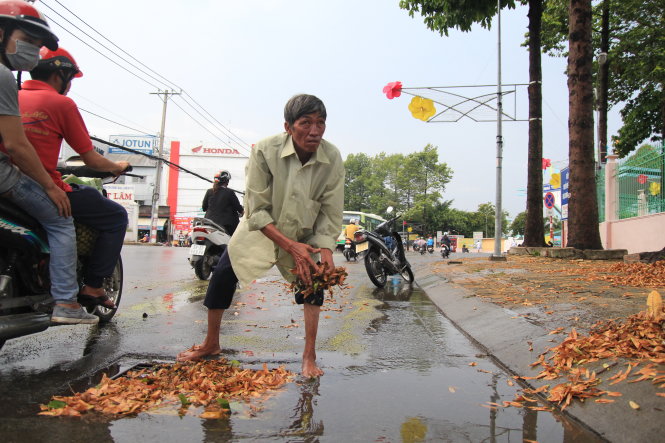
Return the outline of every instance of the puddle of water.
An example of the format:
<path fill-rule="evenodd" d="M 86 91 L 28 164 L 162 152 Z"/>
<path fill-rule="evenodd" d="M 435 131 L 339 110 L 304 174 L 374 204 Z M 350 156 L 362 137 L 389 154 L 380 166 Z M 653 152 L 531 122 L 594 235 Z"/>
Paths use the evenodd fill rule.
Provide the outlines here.
<path fill-rule="evenodd" d="M 528 439 L 544 442 L 599 441 L 595 436 L 555 414 L 516 408 L 486 409 L 481 404 L 511 400 L 520 387 L 449 323 L 419 288 L 390 283 L 383 291 L 367 289 L 357 297 L 376 300 L 376 314 L 358 322 L 362 327 L 353 331 L 362 346 L 362 353 L 350 355 L 331 350 L 318 354 L 326 373 L 321 380 L 292 383 L 260 402 L 260 408 L 253 417 L 246 407 L 234 407 L 229 417 L 216 420 L 205 420 L 193 415 L 179 416 L 171 412 L 144 413 L 134 417 L 116 418 L 94 415 L 81 419 L 55 419 L 26 415 L 3 420 L 0 431 L 10 439 L 21 435 L 42 436 L 72 435 L 96 441 L 134 442 L 139 441 L 253 441 L 352 442 L 485 441 L 507 442 Z M 124 358 L 106 369 L 113 374 L 119 374 L 140 361 Z M 97 383 L 102 374 L 97 373 L 72 386 L 79 391 Z M 299 371 L 299 357 L 290 352 L 284 356 L 288 370 Z M 261 358 L 271 367 L 284 363 L 262 352 Z M 34 401 L 42 402 L 49 397 L 42 394 Z"/>

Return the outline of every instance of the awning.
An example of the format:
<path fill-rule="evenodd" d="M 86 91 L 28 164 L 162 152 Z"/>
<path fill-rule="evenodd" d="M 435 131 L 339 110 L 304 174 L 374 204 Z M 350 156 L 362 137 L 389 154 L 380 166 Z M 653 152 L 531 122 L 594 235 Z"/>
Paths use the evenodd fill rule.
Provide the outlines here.
<path fill-rule="evenodd" d="M 139 217 L 138 220 L 138 230 L 150 230 L 151 228 L 151 218 L 147 217 Z M 165 224 L 168 220 L 168 218 L 159 218 L 157 221 L 157 230 L 163 230 Z"/>

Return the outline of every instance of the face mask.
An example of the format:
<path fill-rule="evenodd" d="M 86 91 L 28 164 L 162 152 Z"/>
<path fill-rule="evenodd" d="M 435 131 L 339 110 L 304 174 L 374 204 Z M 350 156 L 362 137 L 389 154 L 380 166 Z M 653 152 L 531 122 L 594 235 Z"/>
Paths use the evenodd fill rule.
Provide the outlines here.
<path fill-rule="evenodd" d="M 20 40 L 16 40 L 16 52 L 12 54 L 6 53 L 7 58 L 11 64 L 12 70 L 23 71 L 29 71 L 35 68 L 39 61 L 39 54 L 40 48 L 32 44 Z"/>

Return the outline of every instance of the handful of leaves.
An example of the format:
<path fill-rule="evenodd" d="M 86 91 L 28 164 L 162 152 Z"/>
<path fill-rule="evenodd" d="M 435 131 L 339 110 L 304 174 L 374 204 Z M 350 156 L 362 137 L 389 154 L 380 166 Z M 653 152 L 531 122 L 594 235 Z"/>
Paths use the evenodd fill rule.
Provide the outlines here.
<path fill-rule="evenodd" d="M 312 272 L 311 277 L 312 282 L 311 287 L 307 285 L 299 278 L 290 285 L 291 289 L 296 289 L 302 292 L 303 296 L 306 297 L 320 290 L 328 290 L 332 296 L 334 286 L 345 287 L 344 281 L 348 275 L 344 267 L 337 267 L 332 270 L 332 272 L 327 272 L 328 264 L 324 262 L 321 266 L 319 271 Z M 291 269 L 290 272 L 296 275 L 296 269 Z"/>

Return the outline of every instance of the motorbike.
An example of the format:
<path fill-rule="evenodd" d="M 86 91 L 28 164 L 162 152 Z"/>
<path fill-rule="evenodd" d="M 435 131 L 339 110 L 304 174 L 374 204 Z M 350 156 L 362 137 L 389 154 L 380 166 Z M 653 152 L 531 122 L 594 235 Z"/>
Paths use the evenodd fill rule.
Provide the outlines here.
<path fill-rule="evenodd" d="M 432 245 L 427 245 L 427 252 L 431 254 L 432 254 L 434 250 L 434 246 Z"/>
<path fill-rule="evenodd" d="M 450 252 L 450 248 L 445 244 L 443 244 L 440 252 L 443 259 L 445 259 L 449 258 Z"/>
<path fill-rule="evenodd" d="M 357 255 L 355 242 L 348 238 L 346 238 L 345 243 L 343 254 L 348 262 L 352 260 L 357 261 L 358 253 Z"/>
<path fill-rule="evenodd" d="M 230 239 L 229 235 L 223 227 L 206 218 L 194 218 L 192 228 L 192 244 L 189 252 L 190 256 L 188 259 L 194 270 L 196 276 L 201 280 L 206 280 L 210 277 L 212 270 L 219 260 L 222 254 L 226 248 Z"/>
<path fill-rule="evenodd" d="M 357 253 L 365 252 L 364 260 L 365 266 L 368 276 L 374 285 L 382 289 L 386 284 L 388 275 L 399 274 L 406 282 L 411 283 L 414 281 L 414 276 L 410 265 L 405 256 L 403 243 L 400 234 L 393 229 L 394 222 L 399 217 L 397 216 L 383 222 L 372 231 L 362 230 L 357 231 L 355 235 L 356 249 Z M 389 235 L 394 241 L 394 248 L 390 250 L 383 239 Z M 390 214 L 394 208 L 389 207 L 387 211 Z"/>
<path fill-rule="evenodd" d="M 0 198 L 0 242 L 3 246 L 0 252 L 0 349 L 7 340 L 43 331 L 51 325 L 50 319 L 54 304 L 50 292 L 49 260 L 50 252 L 46 233 L 38 221 L 8 200 Z M 120 303 L 123 286 L 123 268 L 122 261 L 119 257 L 111 276 L 106 278 L 103 283 L 103 288 L 116 307 L 112 309 L 102 306 L 86 307 L 88 312 L 99 317 L 101 323 L 109 322 L 115 314 Z M 75 222 L 77 247 L 77 274 L 80 287 L 83 283 L 82 279 L 92 253 L 97 234 L 96 230 L 88 226 Z M 65 180 L 67 174 L 74 174 L 78 177 L 104 178 L 111 177 L 111 173 L 102 173 L 82 167 L 58 168 Z M 97 183 L 98 190 L 102 191 L 100 179 Z M 131 170 L 131 166 L 124 172 Z"/>
<path fill-rule="evenodd" d="M 419 246 L 419 251 L 421 255 L 423 255 L 427 252 L 427 248 L 425 244 L 423 244 Z"/>

